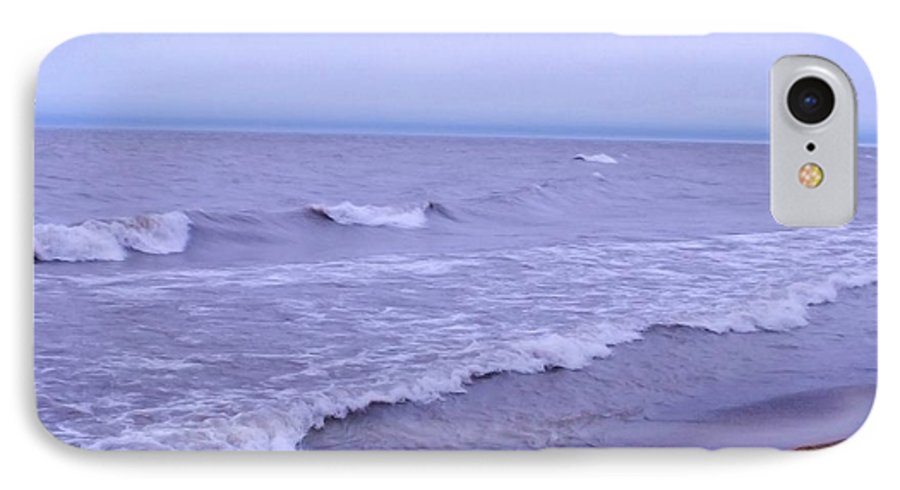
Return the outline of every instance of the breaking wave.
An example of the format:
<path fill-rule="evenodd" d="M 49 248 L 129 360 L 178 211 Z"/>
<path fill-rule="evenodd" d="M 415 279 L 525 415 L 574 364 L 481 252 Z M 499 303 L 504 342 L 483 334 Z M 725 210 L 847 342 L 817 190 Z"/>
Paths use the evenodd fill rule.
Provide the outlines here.
<path fill-rule="evenodd" d="M 158 255 L 184 252 L 190 237 L 191 220 L 185 213 L 178 211 L 161 214 L 148 214 L 125 218 L 109 219 L 92 219 L 76 225 L 36 224 L 34 228 L 34 259 L 38 261 L 58 261 L 71 262 L 94 261 L 124 261 L 130 251 Z"/>
<path fill-rule="evenodd" d="M 149 450 L 275 450 L 286 451 L 303 449 L 303 439 L 310 431 L 322 428 L 328 420 L 343 418 L 377 404 L 430 403 L 450 394 L 466 393 L 466 387 L 478 379 L 501 373 L 535 374 L 557 368 L 580 369 L 588 365 L 592 360 L 610 355 L 610 346 L 639 339 L 639 335 L 633 332 L 621 331 L 603 334 L 593 333 L 578 338 L 552 334 L 514 343 L 505 348 L 484 353 L 464 364 L 426 372 L 414 379 L 385 390 L 366 389 L 352 394 L 346 390 L 319 393 L 290 407 L 253 409 L 232 418 L 208 418 L 200 422 L 175 419 L 134 430 L 127 430 L 115 436 L 103 438 L 83 445 L 88 448 L 104 450 L 128 449 Z M 229 394 L 218 394 L 227 399 Z"/>
<path fill-rule="evenodd" d="M 477 355 L 459 365 L 445 365 L 425 372 L 404 382 L 380 389 L 326 391 L 312 395 L 291 405 L 276 408 L 259 406 L 231 418 L 209 418 L 201 421 L 175 418 L 136 430 L 126 430 L 116 435 L 86 442 L 85 447 L 106 450 L 122 449 L 173 450 L 303 450 L 305 437 L 312 431 L 323 428 L 329 420 L 342 419 L 378 404 L 431 403 L 451 394 L 463 394 L 475 380 L 505 373 L 532 374 L 558 369 L 580 370 L 595 360 L 608 357 L 615 346 L 642 339 L 646 329 L 666 325 L 648 325 L 642 330 L 617 329 L 610 327 L 575 335 L 545 334 L 531 339 L 516 341 Z M 807 284 L 795 284 L 791 291 L 808 291 L 805 295 L 793 294 L 783 303 L 769 302 L 752 305 L 746 310 L 721 319 L 723 323 L 753 319 L 758 329 L 787 328 L 805 325 L 808 306 L 834 301 L 840 289 L 866 286 L 875 282 L 874 275 L 833 275 L 817 287 Z M 710 325 L 682 325 L 725 333 L 733 328 L 712 329 Z M 164 412 L 172 407 L 158 407 Z M 218 394 L 227 399 L 230 395 Z"/>
<path fill-rule="evenodd" d="M 200 211 L 175 211 L 158 214 L 146 214 L 123 218 L 91 219 L 77 224 L 67 225 L 40 223 L 34 226 L 34 261 L 54 262 L 124 261 L 133 252 L 156 255 L 174 254 L 185 252 L 194 231 L 201 238 L 247 243 L 281 239 L 294 241 L 303 239 L 303 231 L 295 228 L 312 224 L 311 218 L 341 225 L 412 229 L 425 228 L 431 215 L 437 215 L 452 220 L 456 220 L 447 208 L 435 201 L 422 204 L 392 206 L 356 205 L 346 201 L 336 205 L 312 205 L 304 208 L 277 212 L 257 211 L 219 213 Z M 292 230 L 285 236 L 284 229 Z"/>
<path fill-rule="evenodd" d="M 765 331 L 783 331 L 808 325 L 809 307 L 835 302 L 841 290 L 850 289 L 872 285 L 877 282 L 877 272 L 872 270 L 863 272 L 844 272 L 831 274 L 822 281 L 799 282 L 790 285 L 781 297 L 750 301 L 743 307 L 728 314 L 698 319 L 686 325 L 704 329 L 717 333 Z"/>
<path fill-rule="evenodd" d="M 424 228 L 427 224 L 429 212 L 437 212 L 449 218 L 449 212 L 440 204 L 433 202 L 410 206 L 391 206 L 357 205 L 347 201 L 331 206 L 323 205 L 311 205 L 306 209 L 314 215 L 342 225 L 357 225 L 377 227 L 390 227 L 407 229 Z"/>

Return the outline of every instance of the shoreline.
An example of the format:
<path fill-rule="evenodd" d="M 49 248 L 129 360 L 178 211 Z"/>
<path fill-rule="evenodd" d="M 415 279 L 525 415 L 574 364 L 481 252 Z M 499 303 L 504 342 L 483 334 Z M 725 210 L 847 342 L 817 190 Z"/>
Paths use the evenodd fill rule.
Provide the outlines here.
<path fill-rule="evenodd" d="M 610 358 L 596 359 L 581 370 L 552 369 L 536 374 L 496 373 L 473 380 L 464 393 L 446 395 L 440 400 L 426 404 L 410 402 L 372 405 L 341 419 L 327 419 L 321 428 L 310 430 L 298 444 L 298 449 L 534 449 L 565 446 L 594 447 L 774 447 L 780 449 L 809 449 L 831 446 L 851 436 L 867 417 L 875 394 L 875 325 L 877 284 L 843 290 L 836 302 L 810 307 L 809 325 L 788 331 L 718 334 L 689 327 L 650 327 L 641 340 L 615 347 Z M 867 341 L 845 344 L 846 335 L 866 335 Z"/>

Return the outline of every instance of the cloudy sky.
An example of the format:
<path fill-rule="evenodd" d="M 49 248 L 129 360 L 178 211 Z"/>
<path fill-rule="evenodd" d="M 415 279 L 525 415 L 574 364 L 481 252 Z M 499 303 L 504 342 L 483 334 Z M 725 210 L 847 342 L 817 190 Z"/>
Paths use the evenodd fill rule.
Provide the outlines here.
<path fill-rule="evenodd" d="M 815 36 L 760 36 L 718 35 L 709 37 L 639 38 L 599 35 L 94 35 L 69 40 L 51 53 L 41 65 L 37 91 L 36 121 L 39 126 L 141 127 L 365 132 L 458 133 L 698 139 L 765 139 L 767 135 L 768 67 L 783 54 L 823 54 L 839 64 L 851 75 L 860 97 L 860 133 L 864 142 L 874 140 L 874 91 L 868 71 L 854 52 L 837 41 Z"/>

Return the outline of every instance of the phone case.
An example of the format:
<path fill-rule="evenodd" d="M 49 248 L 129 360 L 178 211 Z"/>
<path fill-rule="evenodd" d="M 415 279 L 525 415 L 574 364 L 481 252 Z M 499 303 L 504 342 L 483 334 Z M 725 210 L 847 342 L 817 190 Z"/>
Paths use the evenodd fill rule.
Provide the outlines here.
<path fill-rule="evenodd" d="M 817 35 L 757 34 L 662 37 L 539 34 L 181 35 L 85 35 L 62 44 L 41 63 L 35 108 L 34 367 L 37 414 L 51 435 L 75 447 L 106 450 L 518 449 L 570 446 L 759 446 L 796 449 L 827 446 L 849 437 L 868 415 L 876 386 L 876 157 L 875 96 L 871 77 L 860 57 L 840 41 Z M 787 228 L 776 223 L 769 210 L 768 73 L 775 60 L 792 54 L 814 54 L 838 63 L 850 76 L 858 96 L 858 208 L 853 222 L 838 228 Z"/>

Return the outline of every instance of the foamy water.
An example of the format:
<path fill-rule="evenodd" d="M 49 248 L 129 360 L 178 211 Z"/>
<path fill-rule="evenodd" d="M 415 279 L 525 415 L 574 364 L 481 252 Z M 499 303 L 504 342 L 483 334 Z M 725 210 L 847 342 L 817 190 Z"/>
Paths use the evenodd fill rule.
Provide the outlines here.
<path fill-rule="evenodd" d="M 874 151 L 862 150 L 860 217 L 842 230 L 786 230 L 773 223 L 767 206 L 767 148 L 761 145 L 468 138 L 325 136 L 248 134 L 48 131 L 39 133 L 36 184 L 35 265 L 36 378 L 41 419 L 64 441 L 92 448 L 295 449 L 311 429 L 377 402 L 434 402 L 449 393 L 463 393 L 472 378 L 499 372 L 538 373 L 554 367 L 576 370 L 616 352 L 616 347 L 640 339 L 653 326 L 685 326 L 712 333 L 797 330 L 808 324 L 810 306 L 839 301 L 843 290 L 875 283 Z M 574 155 L 609 157 L 572 160 Z"/>
<path fill-rule="evenodd" d="M 86 261 L 115 261 L 124 260 L 130 251 L 152 254 L 162 254 L 177 253 L 184 251 L 189 239 L 190 220 L 183 212 L 176 211 L 163 214 L 138 215 L 134 217 L 106 220 L 90 220 L 76 225 L 36 224 L 34 232 L 34 260 L 75 262 Z"/>

